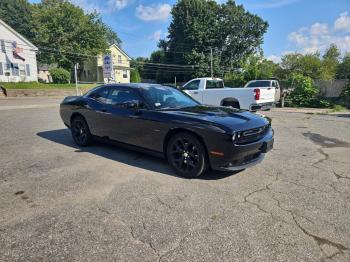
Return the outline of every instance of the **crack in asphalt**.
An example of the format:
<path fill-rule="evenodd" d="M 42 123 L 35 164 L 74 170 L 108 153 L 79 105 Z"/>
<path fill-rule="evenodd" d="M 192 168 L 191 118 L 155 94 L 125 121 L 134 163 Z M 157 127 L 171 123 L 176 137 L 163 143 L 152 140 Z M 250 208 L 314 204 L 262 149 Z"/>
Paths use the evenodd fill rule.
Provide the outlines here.
<path fill-rule="evenodd" d="M 333 173 L 335 177 L 339 180 L 340 179 L 350 179 L 350 177 L 344 176 L 344 173 L 339 174 L 335 171 L 333 169 Z"/>
<path fill-rule="evenodd" d="M 282 207 L 280 202 L 277 198 L 271 197 L 277 202 L 277 206 L 282 210 L 290 214 L 293 219 L 295 225 L 306 235 L 312 238 L 317 244 L 320 250 L 325 258 L 330 259 L 334 257 L 339 254 L 341 254 L 350 249 L 339 243 L 337 243 L 326 238 L 321 237 L 311 233 L 304 228 L 300 224 L 297 220 L 296 217 L 301 217 L 305 219 L 310 222 L 311 220 L 301 215 L 297 214 L 296 214 L 291 210 Z M 323 245 L 328 245 L 333 247 L 337 249 L 337 252 L 336 252 L 331 255 L 327 255 L 321 246 L 325 246 Z"/>
<path fill-rule="evenodd" d="M 99 211 L 108 215 L 110 215 L 117 219 L 119 222 L 129 229 L 130 235 L 133 240 L 137 243 L 141 243 L 149 247 L 154 253 L 158 258 L 158 262 L 160 257 L 158 250 L 153 246 L 151 239 L 149 242 L 141 240 L 142 239 L 137 238 L 134 232 L 134 227 L 129 225 L 121 219 L 114 213 L 107 210 L 99 206 L 97 206 L 97 208 Z M 146 229 L 144 222 L 142 222 L 143 228 Z"/>
<path fill-rule="evenodd" d="M 328 259 L 330 259 L 339 254 L 343 254 L 344 252 L 345 251 L 350 249 L 339 243 L 334 242 L 328 239 L 321 237 L 320 237 L 309 232 L 303 227 L 300 225 L 295 217 L 294 213 L 290 211 L 291 214 L 295 223 L 302 232 L 306 235 L 312 238 L 316 242 L 324 256 Z M 322 247 L 324 245 L 328 245 L 333 247 L 337 249 L 337 252 L 336 252 L 331 255 L 330 256 L 326 254 Z"/>
<path fill-rule="evenodd" d="M 291 210 L 282 207 L 280 201 L 271 195 L 271 198 L 277 202 L 277 206 L 282 210 L 290 214 L 293 219 L 295 225 L 306 235 L 312 238 L 317 244 L 324 257 L 329 260 L 339 254 L 343 254 L 345 250 L 346 251 L 350 249 L 342 244 L 337 243 L 326 238 L 321 237 L 311 233 L 304 228 L 300 224 L 295 217 L 300 217 L 304 219 L 313 224 L 314 224 L 310 219 L 302 215 L 296 214 Z M 276 174 L 274 181 L 268 184 L 263 188 L 258 189 L 244 196 L 244 203 L 249 203 L 257 207 L 261 211 L 270 215 L 272 219 L 274 219 L 290 225 L 293 225 L 281 219 L 278 219 L 270 212 L 264 209 L 257 203 L 248 200 L 248 198 L 257 193 L 271 190 L 271 185 L 278 181 L 282 181 L 294 184 L 298 186 L 302 186 L 308 188 L 316 190 L 315 188 L 309 187 L 296 183 L 279 179 L 278 174 Z M 326 254 L 321 246 L 328 245 L 333 247 L 337 249 L 337 251 L 331 255 Z M 321 191 L 324 192 L 326 191 Z"/>
<path fill-rule="evenodd" d="M 329 154 L 325 153 L 323 149 L 321 148 L 320 148 L 316 151 L 325 157 L 320 159 L 319 160 L 312 164 L 312 166 L 317 167 L 315 168 L 319 168 L 315 165 L 317 165 L 324 162 L 325 160 L 326 162 L 329 158 Z"/>

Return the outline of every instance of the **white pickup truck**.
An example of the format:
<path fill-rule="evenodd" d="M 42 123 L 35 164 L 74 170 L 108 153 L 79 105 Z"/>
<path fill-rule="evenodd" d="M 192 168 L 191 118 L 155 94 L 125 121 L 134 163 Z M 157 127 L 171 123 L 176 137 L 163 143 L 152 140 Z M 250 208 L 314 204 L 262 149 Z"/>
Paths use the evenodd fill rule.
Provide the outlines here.
<path fill-rule="evenodd" d="M 225 87 L 223 80 L 218 78 L 197 78 L 192 80 L 191 80 L 181 87 L 182 90 L 199 102 L 203 104 L 219 106 L 227 106 L 254 111 L 262 109 L 269 109 L 274 105 L 275 99 L 275 91 L 270 88 L 261 87 L 257 88 L 233 88 Z"/>
<path fill-rule="evenodd" d="M 284 102 L 286 94 L 286 92 L 282 91 L 278 81 L 276 80 L 254 80 L 250 81 L 243 87 L 248 88 L 266 88 L 269 90 L 274 90 L 275 94 L 275 104 L 277 104 L 281 107 L 284 107 Z"/>

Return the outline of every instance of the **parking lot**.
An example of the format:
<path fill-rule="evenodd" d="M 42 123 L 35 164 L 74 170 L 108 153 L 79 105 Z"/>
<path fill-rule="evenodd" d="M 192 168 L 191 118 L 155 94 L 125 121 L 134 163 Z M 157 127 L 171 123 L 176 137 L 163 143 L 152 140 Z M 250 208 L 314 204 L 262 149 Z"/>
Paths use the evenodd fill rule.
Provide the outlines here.
<path fill-rule="evenodd" d="M 211 172 L 193 181 L 176 176 L 164 160 L 103 144 L 96 144 L 87 148 L 78 148 L 60 119 L 57 104 L 59 99 L 32 98 L 0 99 L 0 261 L 199 261 L 350 261 L 350 117 L 315 115 L 274 111 L 264 113 L 272 118 L 272 123 L 275 130 L 275 147 L 267 156 L 262 164 L 238 173 Z"/>

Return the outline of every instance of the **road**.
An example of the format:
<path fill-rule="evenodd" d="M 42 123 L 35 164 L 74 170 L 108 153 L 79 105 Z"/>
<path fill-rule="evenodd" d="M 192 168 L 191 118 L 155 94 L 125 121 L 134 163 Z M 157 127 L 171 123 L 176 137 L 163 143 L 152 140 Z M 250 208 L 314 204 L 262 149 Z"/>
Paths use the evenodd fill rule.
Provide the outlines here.
<path fill-rule="evenodd" d="M 345 117 L 279 112 L 266 112 L 272 118 L 275 131 L 275 148 L 268 155 L 262 164 L 238 173 L 211 172 L 198 179 L 190 180 L 177 177 L 163 160 L 106 145 L 96 145 L 82 149 L 75 146 L 69 132 L 61 122 L 58 112 L 58 99 L 0 99 L 0 261 L 224 261 L 350 261 L 350 117 Z"/>

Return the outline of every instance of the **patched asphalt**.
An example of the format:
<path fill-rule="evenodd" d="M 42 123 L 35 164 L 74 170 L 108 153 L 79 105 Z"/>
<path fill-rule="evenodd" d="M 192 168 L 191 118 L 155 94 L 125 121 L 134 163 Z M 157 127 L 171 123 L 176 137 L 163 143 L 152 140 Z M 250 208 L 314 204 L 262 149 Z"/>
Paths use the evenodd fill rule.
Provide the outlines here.
<path fill-rule="evenodd" d="M 238 173 L 211 172 L 198 179 L 190 180 L 177 177 L 164 160 L 103 144 L 96 144 L 87 148 L 78 148 L 74 143 L 69 132 L 60 120 L 57 104 L 60 100 L 43 98 L 27 99 L 0 99 L 0 261 L 350 261 L 350 118 L 334 116 L 281 112 L 265 112 L 272 119 L 275 132 L 275 148 L 267 156 L 262 164 Z"/>

